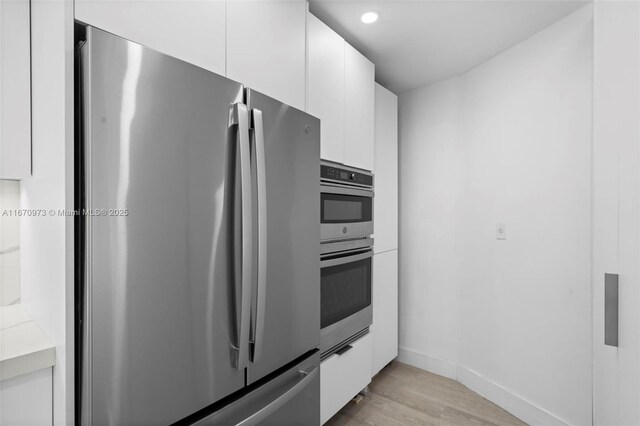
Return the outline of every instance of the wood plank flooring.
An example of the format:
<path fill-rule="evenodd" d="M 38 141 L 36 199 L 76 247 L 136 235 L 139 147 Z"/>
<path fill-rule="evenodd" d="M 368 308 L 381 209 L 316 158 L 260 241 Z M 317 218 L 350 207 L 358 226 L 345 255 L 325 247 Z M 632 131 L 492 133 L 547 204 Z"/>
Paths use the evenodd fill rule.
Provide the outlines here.
<path fill-rule="evenodd" d="M 331 426 L 379 426 L 426 425 L 443 426 L 447 425 L 476 426 L 500 426 L 525 425 L 525 423 L 456 381 L 440 376 L 394 361 L 375 376 L 369 387 L 369 394 L 358 404 L 350 402 L 324 425 Z"/>

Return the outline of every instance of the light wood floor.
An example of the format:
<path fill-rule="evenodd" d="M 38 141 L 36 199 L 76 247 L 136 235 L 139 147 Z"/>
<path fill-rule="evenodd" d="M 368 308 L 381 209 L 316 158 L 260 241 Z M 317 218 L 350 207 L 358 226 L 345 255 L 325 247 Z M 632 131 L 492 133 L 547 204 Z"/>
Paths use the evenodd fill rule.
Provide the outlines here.
<path fill-rule="evenodd" d="M 393 362 L 376 375 L 369 387 L 369 394 L 358 404 L 351 402 L 325 424 L 329 426 L 353 426 L 372 425 L 381 426 L 420 425 L 475 425 L 501 426 L 514 425 L 525 425 L 525 423 L 479 395 L 457 382 L 398 362 Z"/>

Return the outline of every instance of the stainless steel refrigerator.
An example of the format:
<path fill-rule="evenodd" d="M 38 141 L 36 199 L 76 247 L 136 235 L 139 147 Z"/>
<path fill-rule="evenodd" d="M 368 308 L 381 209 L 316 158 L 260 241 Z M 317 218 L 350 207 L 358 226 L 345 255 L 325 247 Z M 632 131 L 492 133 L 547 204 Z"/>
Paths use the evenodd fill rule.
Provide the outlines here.
<path fill-rule="evenodd" d="M 76 225 L 76 419 L 84 425 L 173 424 L 319 424 L 320 257 L 319 250 L 319 119 L 221 76 L 98 29 L 77 24 L 76 89 L 76 204 L 80 211 Z"/>

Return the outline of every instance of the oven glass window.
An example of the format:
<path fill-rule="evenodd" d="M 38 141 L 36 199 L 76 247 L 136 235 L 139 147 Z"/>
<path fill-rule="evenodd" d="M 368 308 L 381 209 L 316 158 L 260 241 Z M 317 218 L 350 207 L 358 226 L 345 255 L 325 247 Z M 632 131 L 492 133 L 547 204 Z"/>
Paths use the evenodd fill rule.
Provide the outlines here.
<path fill-rule="evenodd" d="M 343 223 L 368 222 L 372 220 L 372 198 L 348 195 L 321 193 L 321 223 Z"/>
<path fill-rule="evenodd" d="M 371 272 L 372 258 L 368 258 L 335 266 L 321 268 L 321 327 L 324 328 L 345 318 L 365 308 L 371 304 Z"/>

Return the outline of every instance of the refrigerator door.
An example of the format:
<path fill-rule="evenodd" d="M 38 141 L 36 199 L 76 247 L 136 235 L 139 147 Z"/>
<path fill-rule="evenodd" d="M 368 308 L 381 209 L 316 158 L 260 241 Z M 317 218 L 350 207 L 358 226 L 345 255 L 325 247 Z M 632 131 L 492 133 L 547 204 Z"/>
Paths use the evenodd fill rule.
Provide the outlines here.
<path fill-rule="evenodd" d="M 82 419 L 85 424 L 104 425 L 171 424 L 244 387 L 245 370 L 238 360 L 239 335 L 244 333 L 248 345 L 250 295 L 242 294 L 242 230 L 250 234 L 250 226 L 242 222 L 242 186 L 250 187 L 250 159 L 239 158 L 249 153 L 248 123 L 245 105 L 233 105 L 243 100 L 243 87 L 235 82 L 89 26 L 81 55 L 84 121 L 83 163 L 85 204 L 92 214 L 83 217 L 85 225 L 84 339 L 82 343 Z M 246 332 L 240 325 L 246 304 Z"/>
<path fill-rule="evenodd" d="M 243 426 L 259 425 L 264 426 L 316 426 L 320 424 L 320 354 L 316 351 L 313 355 L 294 365 L 265 383 L 260 382 L 246 395 L 216 412 L 193 424 L 199 426 L 226 426 L 230 425 Z"/>
<path fill-rule="evenodd" d="M 318 348 L 320 337 L 320 185 L 319 181 L 320 161 L 320 121 L 314 117 L 248 88 L 247 103 L 252 117 L 251 141 L 255 195 L 255 242 L 254 294 L 250 337 L 252 348 L 247 378 L 248 383 L 252 383 L 313 349 Z"/>

